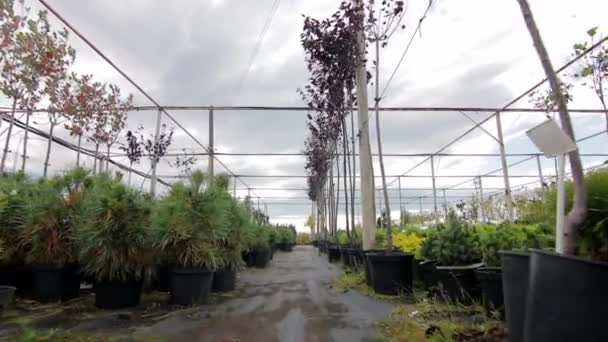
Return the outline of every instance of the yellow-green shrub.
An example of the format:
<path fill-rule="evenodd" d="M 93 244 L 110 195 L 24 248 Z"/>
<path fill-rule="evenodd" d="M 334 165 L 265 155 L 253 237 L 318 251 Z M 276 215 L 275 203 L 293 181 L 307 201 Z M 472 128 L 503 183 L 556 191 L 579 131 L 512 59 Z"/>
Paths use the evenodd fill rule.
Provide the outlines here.
<path fill-rule="evenodd" d="M 393 238 L 393 246 L 405 252 L 413 253 L 418 257 L 420 257 L 421 247 L 424 240 L 423 238 L 414 233 L 404 232 L 394 232 L 392 236 Z"/>

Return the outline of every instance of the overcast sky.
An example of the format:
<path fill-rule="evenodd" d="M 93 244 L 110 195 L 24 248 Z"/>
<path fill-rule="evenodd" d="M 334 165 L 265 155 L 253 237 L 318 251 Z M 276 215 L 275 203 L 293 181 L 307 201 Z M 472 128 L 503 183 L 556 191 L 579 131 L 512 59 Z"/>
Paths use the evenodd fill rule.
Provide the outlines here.
<path fill-rule="evenodd" d="M 164 1 L 139 0 L 105 1 L 47 0 L 50 4 L 162 105 L 235 105 L 304 106 L 296 90 L 306 84 L 307 73 L 300 41 L 303 14 L 321 18 L 331 15 L 339 4 L 338 0 L 282 0 L 247 74 L 247 66 L 261 31 L 270 14 L 275 0 L 186 0 Z M 544 77 L 515 0 L 435 0 L 431 10 L 382 102 L 386 106 L 434 106 L 501 107 Z M 301 152 L 306 134 L 305 112 L 222 112 L 215 114 L 215 143 L 217 152 Z M 605 21 L 608 5 L 605 0 L 529 0 L 556 69 L 569 59 L 573 43 L 586 39 L 585 31 Z M 459 113 L 390 112 L 381 114 L 385 153 L 432 153 L 470 128 L 473 123 Z M 271 175 L 304 175 L 304 157 L 222 157 L 222 161 L 236 174 Z M 300 230 L 311 207 L 304 191 L 273 191 L 255 190 L 254 194 L 265 198 L 272 222 L 293 222 Z M 125 91 L 134 93 L 136 106 L 152 104 L 73 34 L 70 40 L 77 52 L 75 72 L 93 74 L 96 80 L 119 83 Z M 409 0 L 405 29 L 393 36 L 387 48 L 381 50 L 380 85 L 385 85 L 428 2 Z M 523 132 L 544 120 L 542 114 L 503 114 L 503 123 L 507 153 L 537 153 Z M 436 160 L 436 175 L 476 175 L 499 169 L 499 158 L 471 158 L 443 157 Z M 446 151 L 454 153 L 498 153 L 498 144 L 480 130 L 476 130 Z M 182 112 L 172 111 L 172 115 L 204 144 L 208 141 L 208 113 L 199 111 Z M 419 210 L 419 197 L 429 195 L 431 191 L 410 189 L 431 187 L 430 179 L 402 178 L 403 193 L 408 210 Z M 603 131 L 605 125 L 601 115 L 573 115 L 577 138 Z M 273 188 L 305 188 L 305 179 L 244 178 L 247 186 Z M 60 172 L 75 164 L 75 153 L 57 146 L 52 148 L 51 171 Z M 600 103 L 589 89 L 578 85 L 571 107 L 600 108 Z M 31 152 L 28 172 L 35 175 L 41 172 L 45 142 L 33 140 L 29 148 Z M 387 175 L 401 174 L 423 159 L 386 157 Z M 127 123 L 132 130 L 142 124 L 148 133 L 152 133 L 156 112 L 132 112 Z M 202 152 L 202 148 L 177 127 L 176 138 L 170 149 Z M 579 145 L 582 153 L 604 153 L 608 137 L 604 134 Z M 537 175 L 536 162 L 532 160 L 508 169 L 514 175 Z M 437 187 L 442 188 L 462 182 L 469 178 L 438 178 Z M 484 188 L 503 187 L 502 178 L 484 178 Z M 542 159 L 544 175 L 554 174 L 553 161 Z M 177 174 L 165 160 L 158 171 L 162 175 Z M 430 175 L 430 164 L 426 163 L 409 174 Z M 606 157 L 585 157 L 585 166 L 600 164 Z M 470 195 L 470 191 L 448 191 L 449 201 L 457 201 L 453 196 Z M 532 178 L 513 178 L 510 183 L 514 186 L 536 180 Z M 396 217 L 399 205 L 397 192 L 393 192 L 392 208 Z M 496 134 L 496 121 L 490 120 L 483 127 Z M 432 208 L 432 197 L 423 198 L 424 211 Z M 247 195 L 246 186 L 239 182 L 237 196 Z M 478 122 L 492 113 L 469 114 Z M 372 149 L 376 149 L 375 126 L 371 125 Z M 144 161 L 137 168 L 148 173 L 150 162 Z M 199 156 L 197 166 L 207 168 L 207 159 Z M 33 0 L 25 0 L 36 11 L 41 6 Z M 526 98 L 515 107 L 531 107 Z M 44 115 L 35 120 L 45 130 Z M 12 150 L 16 149 L 20 134 L 13 138 Z M 508 162 L 516 162 L 523 157 L 511 157 Z M 10 155 L 8 165 L 12 168 L 14 158 Z M 221 172 L 223 167 L 216 165 L 216 172 Z M 469 181 L 462 187 L 474 187 Z"/>

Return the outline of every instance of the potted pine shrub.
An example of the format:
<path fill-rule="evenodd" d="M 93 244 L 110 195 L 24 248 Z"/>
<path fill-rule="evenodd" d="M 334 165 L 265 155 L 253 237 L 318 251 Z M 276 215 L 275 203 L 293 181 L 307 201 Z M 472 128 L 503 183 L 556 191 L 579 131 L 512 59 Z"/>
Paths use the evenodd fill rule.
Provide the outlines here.
<path fill-rule="evenodd" d="M 479 298 L 480 292 L 475 276 L 474 270 L 484 265 L 480 262 L 482 258 L 480 240 L 475 228 L 452 218 L 446 226 L 440 224 L 430 232 L 422 245 L 421 254 L 426 260 L 437 260 L 438 264 L 437 269 L 440 290 L 447 300 L 460 303 L 468 303 Z"/>
<path fill-rule="evenodd" d="M 159 201 L 153 221 L 157 236 L 156 247 L 160 250 L 163 259 L 167 260 L 171 266 L 170 271 L 169 288 L 171 295 L 171 303 L 179 305 L 203 304 L 207 302 L 212 287 L 213 273 L 218 267 L 221 261 L 219 238 L 228 224 L 228 215 L 230 203 L 221 189 L 209 183 L 204 173 L 200 171 L 193 171 L 188 184 L 179 183 L 174 185 L 167 196 Z"/>
<path fill-rule="evenodd" d="M 150 271 L 153 261 L 152 236 L 150 225 L 151 201 L 143 194 L 133 190 L 122 184 L 120 178 L 103 175 L 92 178 L 90 190 L 82 200 L 81 213 L 76 235 L 79 248 L 80 262 L 83 272 L 94 279 L 95 305 L 103 309 L 117 309 L 135 306 L 140 302 L 143 279 Z"/>
<path fill-rule="evenodd" d="M 258 268 L 266 268 L 270 261 L 271 250 L 269 236 L 273 228 L 264 224 L 256 223 L 254 222 L 250 224 L 249 231 L 250 236 L 248 250 L 251 260 L 252 265 Z"/>

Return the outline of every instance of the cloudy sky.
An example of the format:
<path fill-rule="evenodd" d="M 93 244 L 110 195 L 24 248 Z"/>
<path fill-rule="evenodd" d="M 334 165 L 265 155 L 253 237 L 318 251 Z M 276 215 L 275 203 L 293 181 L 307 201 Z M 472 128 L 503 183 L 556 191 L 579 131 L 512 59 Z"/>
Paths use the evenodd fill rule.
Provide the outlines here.
<path fill-rule="evenodd" d="M 140 0 L 104 1 L 47 0 L 50 5 L 163 105 L 215 105 L 304 106 L 296 90 L 304 86 L 308 77 L 299 38 L 303 14 L 320 18 L 329 16 L 339 4 L 338 0 L 281 0 L 248 73 L 247 67 L 263 27 L 272 12 L 276 0 L 186 0 L 164 1 Z M 434 106 L 501 107 L 544 77 L 515 0 L 434 0 L 428 16 L 382 102 L 383 106 Z M 220 111 L 215 114 L 215 143 L 217 152 L 301 152 L 306 133 L 305 112 Z M 529 0 L 555 67 L 561 66 L 571 56 L 573 43 L 586 39 L 585 30 L 601 24 L 608 10 L 608 2 L 601 0 Z M 433 153 L 471 127 L 471 121 L 458 113 L 387 112 L 381 114 L 385 153 Z M 255 190 L 252 194 L 262 197 L 261 203 L 267 203 L 272 222 L 293 222 L 300 230 L 311 207 L 304 190 Z M 236 174 L 261 175 L 304 175 L 304 157 L 239 157 L 221 156 L 221 160 Z M 123 90 L 134 93 L 136 106 L 152 104 L 73 34 L 70 41 L 78 53 L 74 71 L 93 74 L 96 80 L 120 84 Z M 428 2 L 409 0 L 405 30 L 398 32 L 381 52 L 380 85 L 385 85 Z M 544 120 L 542 114 L 504 113 L 503 123 L 507 153 L 537 153 L 523 132 Z M 499 158 L 479 158 L 440 157 L 435 162 L 438 176 L 484 174 L 500 167 Z M 431 209 L 430 178 L 401 178 L 406 209 L 418 210 L 421 196 L 424 210 Z M 481 130 L 476 130 L 445 151 L 453 153 L 498 153 L 498 145 Z M 172 115 L 200 141 L 206 143 L 208 139 L 208 113 L 203 111 L 171 111 Z M 257 188 L 305 189 L 305 179 L 244 178 L 237 186 L 237 196 L 247 195 L 246 186 Z M 578 138 L 602 131 L 605 127 L 601 114 L 572 115 Z M 75 164 L 75 153 L 57 146 L 53 148 L 50 170 L 57 173 Z M 32 140 L 30 146 L 29 174 L 41 174 L 45 141 Z M 599 108 L 600 104 L 590 89 L 580 85 L 576 89 L 571 107 Z M 390 157 L 386 159 L 387 175 L 400 175 L 423 159 Z M 156 114 L 153 110 L 130 113 L 128 127 L 134 129 L 141 125 L 151 134 Z M 172 151 L 202 152 L 202 148 L 177 127 Z M 604 134 L 579 144 L 583 153 L 604 153 L 608 137 Z M 509 169 L 511 174 L 537 176 L 536 162 L 531 160 Z M 464 182 L 470 178 L 438 178 L 437 187 L 442 188 Z M 483 178 L 484 188 L 503 187 L 501 178 Z M 178 171 L 169 167 L 167 159 L 160 167 L 159 175 L 176 175 Z M 448 201 L 456 201 L 458 196 L 470 196 L 472 191 L 448 191 Z M 430 175 L 430 164 L 425 162 L 410 175 Z M 554 174 L 553 161 L 542 159 L 544 175 Z M 602 163 L 606 157 L 584 157 L 586 167 Z M 495 120 L 491 120 L 482 126 L 492 134 L 496 132 Z M 513 186 L 530 182 L 536 178 L 512 178 Z M 470 113 L 473 120 L 480 121 L 492 113 Z M 22 134 L 18 131 L 13 138 L 12 149 L 16 150 Z M 398 193 L 393 191 L 391 205 L 398 212 Z M 375 126 L 371 125 L 372 149 L 376 149 Z M 206 169 L 208 160 L 199 156 L 197 166 Z M 25 0 L 34 11 L 41 8 L 37 1 Z M 150 162 L 144 161 L 137 168 L 148 173 Z M 35 119 L 41 129 L 46 129 L 42 114 Z M 526 98 L 514 107 L 531 107 Z M 510 157 L 508 162 L 516 162 L 523 157 Z M 13 155 L 8 158 L 9 170 L 13 164 Z M 137 178 L 137 186 L 149 186 Z M 461 186 L 473 188 L 473 181 Z M 56 28 L 61 25 L 53 18 Z"/>

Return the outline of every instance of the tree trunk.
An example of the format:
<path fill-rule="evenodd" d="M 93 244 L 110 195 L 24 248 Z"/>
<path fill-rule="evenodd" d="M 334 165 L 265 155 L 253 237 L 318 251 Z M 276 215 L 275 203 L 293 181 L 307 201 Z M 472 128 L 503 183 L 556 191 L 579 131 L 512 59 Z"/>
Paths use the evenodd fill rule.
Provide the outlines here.
<path fill-rule="evenodd" d="M 129 167 L 128 178 L 128 185 L 130 188 L 131 183 L 132 169 L 133 161 L 130 161 Z"/>
<path fill-rule="evenodd" d="M 344 187 L 345 207 L 346 232 L 348 239 L 351 244 L 353 243 L 352 238 L 350 231 L 349 216 L 349 198 L 347 182 L 348 175 L 347 166 L 347 157 L 348 159 L 347 148 L 348 143 L 347 140 L 347 133 L 346 128 L 345 119 L 342 120 L 343 137 L 343 141 L 342 145 L 343 149 L 343 169 L 344 173 L 343 182 Z"/>
<path fill-rule="evenodd" d="M 15 114 L 15 113 L 17 101 L 16 97 L 13 101 L 11 115 L 8 128 L 7 135 L 5 142 L 5 144 L 0 163 L 0 174 L 4 173 L 5 163 L 6 163 L 6 159 L 9 149 L 13 126 L 14 126 Z"/>
<path fill-rule="evenodd" d="M 338 218 L 339 210 L 340 190 L 340 176 L 339 157 L 337 145 L 336 143 L 336 149 L 335 147 L 336 153 L 336 170 L 337 178 L 336 199 L 336 208 L 335 217 L 336 237 L 338 237 Z"/>
<path fill-rule="evenodd" d="M 351 219 L 353 227 L 352 231 L 355 238 L 356 236 L 355 208 L 356 180 L 355 174 L 356 172 L 356 146 L 355 141 L 354 118 L 354 113 L 351 112 L 351 136 L 352 158 L 352 170 L 350 169 L 351 165 L 349 165 L 349 170 L 351 185 Z M 350 101 L 349 107 L 352 107 L 352 101 Z"/>
<path fill-rule="evenodd" d="M 111 144 L 108 144 L 107 147 L 106 161 L 105 172 L 106 174 L 109 173 L 110 155 Z"/>
<path fill-rule="evenodd" d="M 48 136 L 47 148 L 43 172 L 43 177 L 47 177 L 48 173 L 48 169 L 50 158 L 52 144 L 53 140 L 52 141 L 54 134 L 53 136 L 55 126 L 54 122 L 50 121 L 49 138 Z"/>
<path fill-rule="evenodd" d="M 26 114 L 25 126 L 24 137 L 22 161 L 21 168 L 21 173 L 25 174 L 26 165 L 27 157 L 27 147 L 28 143 L 30 122 L 30 118 L 32 114 L 32 110 L 30 109 L 29 108 Z"/>
<path fill-rule="evenodd" d="M 387 234 L 386 243 L 388 252 L 392 252 L 392 228 L 391 215 L 387 187 L 385 171 L 383 159 L 382 146 L 382 142 L 379 112 L 379 103 L 380 99 L 379 88 L 379 67 L 380 65 L 379 60 L 380 56 L 379 49 L 379 41 L 377 38 L 375 43 L 376 53 L 376 80 L 375 89 L 376 93 L 375 100 L 376 128 L 377 142 L 379 163 L 380 167 L 384 200 L 384 209 L 386 213 L 386 220 L 387 218 L 386 227 Z"/>
<path fill-rule="evenodd" d="M 360 26 L 357 29 L 357 60 L 356 79 L 357 97 L 359 129 L 358 134 L 359 138 L 360 168 L 361 208 L 362 212 L 363 248 L 365 250 L 373 249 L 375 244 L 375 235 L 376 225 L 374 186 L 373 166 L 369 136 L 367 82 L 366 57 L 366 47 L 364 27 L 364 20 L 361 20 Z M 363 0 L 353 0 L 354 7 L 364 16 Z"/>
<path fill-rule="evenodd" d="M 574 185 L 574 197 L 572 209 L 568 214 L 565 219 L 563 227 L 563 248 L 564 254 L 573 255 L 576 253 L 576 228 L 585 221 L 587 213 L 587 194 L 584 177 L 584 173 L 578 149 L 569 153 L 570 166 Z M 525 22 L 546 75 L 548 79 L 559 108 L 560 119 L 563 131 L 574 141 L 576 141 L 570 117 L 568 111 L 566 101 L 561 91 L 560 83 L 551 63 L 550 59 L 540 35 L 527 0 L 518 0 L 522 13 Z"/>
<path fill-rule="evenodd" d="M 95 148 L 94 160 L 93 169 L 93 174 L 96 174 L 97 172 L 97 164 L 99 148 L 99 143 L 96 143 Z"/>
<path fill-rule="evenodd" d="M 78 138 L 78 144 L 76 165 L 78 167 L 80 167 L 80 161 L 81 149 L 81 145 L 82 135 L 79 135 Z"/>

